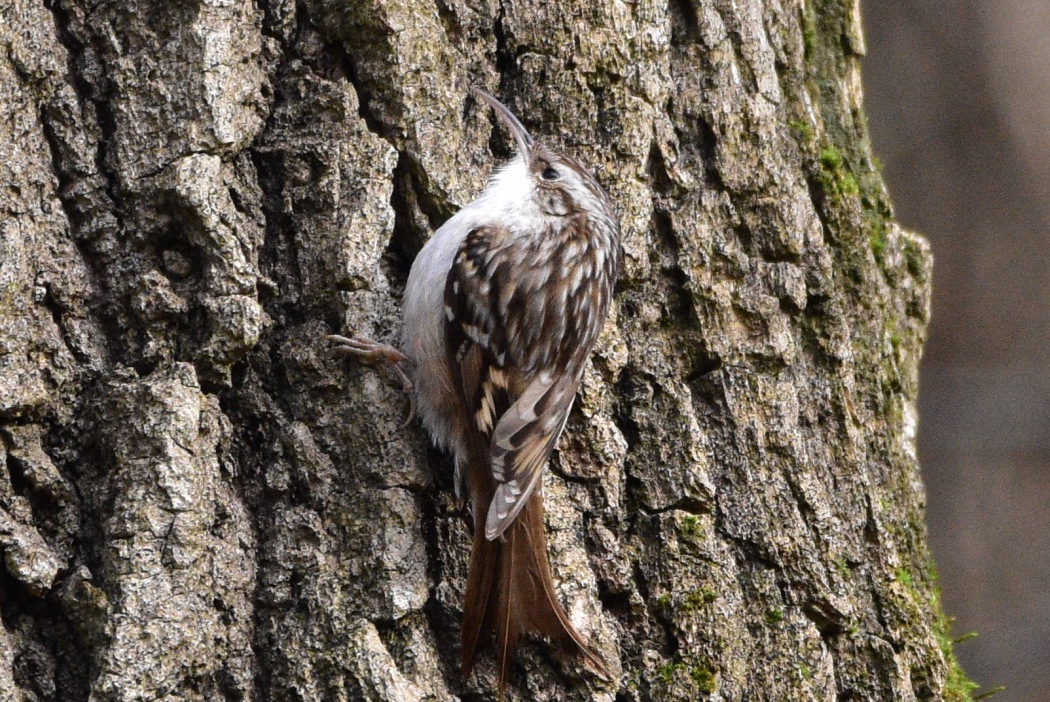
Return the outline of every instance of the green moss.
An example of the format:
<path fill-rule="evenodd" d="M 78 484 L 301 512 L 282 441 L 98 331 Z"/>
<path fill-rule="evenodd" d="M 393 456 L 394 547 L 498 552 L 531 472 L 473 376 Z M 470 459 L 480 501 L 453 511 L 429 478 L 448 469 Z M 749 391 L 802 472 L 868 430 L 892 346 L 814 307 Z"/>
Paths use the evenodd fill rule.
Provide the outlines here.
<path fill-rule="evenodd" d="M 816 101 L 821 129 L 815 163 L 809 176 L 820 185 L 825 197 L 821 205 L 822 215 L 834 238 L 840 258 L 840 267 L 854 283 L 863 287 L 871 255 L 881 268 L 884 264 L 889 240 L 888 223 L 892 215 L 880 172 L 881 166 L 871 155 L 870 138 L 865 118 L 859 107 L 845 109 L 855 97 L 845 92 L 858 62 L 860 30 L 855 24 L 854 3 L 844 0 L 814 0 L 801 18 L 806 52 L 808 94 Z M 799 119 L 803 114 L 795 111 L 794 116 Z M 860 214 L 860 226 L 855 218 Z"/>
<path fill-rule="evenodd" d="M 852 574 L 852 570 L 846 558 L 845 557 L 841 557 L 835 561 L 835 566 L 837 571 L 843 578 L 847 578 Z"/>
<path fill-rule="evenodd" d="M 670 593 L 662 593 L 656 600 L 657 605 L 662 608 L 666 608 L 670 607 L 672 599 Z"/>
<path fill-rule="evenodd" d="M 815 14 L 811 4 L 804 13 L 802 19 L 802 31 L 804 55 L 807 63 L 812 59 L 815 53 L 817 45 L 817 31 Z"/>
<path fill-rule="evenodd" d="M 812 678 L 812 671 L 811 667 L 804 663 L 799 664 L 799 671 L 804 680 L 809 680 Z"/>
<path fill-rule="evenodd" d="M 828 146 L 820 153 L 820 161 L 822 166 L 827 170 L 836 170 L 842 167 L 843 161 L 841 153 L 835 146 Z"/>
<path fill-rule="evenodd" d="M 953 619 L 943 613 L 940 598 L 940 590 L 935 583 L 938 577 L 935 567 L 931 562 L 928 575 L 930 583 L 929 588 L 918 585 L 915 577 L 911 570 L 905 567 L 897 568 L 894 573 L 894 580 L 907 588 L 910 597 L 920 603 L 926 602 L 934 613 L 933 632 L 948 668 L 943 695 L 944 702 L 973 702 L 996 693 L 998 688 L 975 698 L 972 693 L 980 686 L 970 679 L 962 668 L 954 652 L 954 644 L 973 638 L 976 634 L 968 634 L 954 640 L 951 631 Z"/>
<path fill-rule="evenodd" d="M 681 530 L 683 535 L 693 538 L 700 536 L 702 530 L 700 525 L 699 520 L 696 516 L 690 515 L 684 518 L 681 523 Z"/>
<path fill-rule="evenodd" d="M 940 590 L 936 583 L 939 577 L 935 565 L 931 562 L 929 566 L 929 576 L 931 583 L 929 590 L 929 602 L 935 616 L 933 631 L 948 668 L 943 697 L 946 702 L 971 702 L 977 699 L 984 699 L 998 692 L 1000 688 L 994 689 L 975 698 L 972 693 L 980 686 L 970 679 L 962 668 L 954 652 L 954 644 L 975 637 L 975 632 L 962 637 L 957 641 L 953 639 L 951 629 L 954 619 L 944 614 L 941 603 Z"/>
<path fill-rule="evenodd" d="M 658 675 L 665 684 L 669 685 L 673 682 L 676 672 L 686 669 L 683 663 L 677 662 L 669 662 L 658 669 Z"/>
<path fill-rule="evenodd" d="M 704 587 L 692 591 L 687 594 L 683 602 L 682 607 L 682 611 L 694 611 L 706 604 L 713 602 L 718 596 L 716 592 L 709 588 Z"/>
<path fill-rule="evenodd" d="M 804 148 L 813 142 L 815 137 L 815 131 L 808 121 L 801 119 L 793 119 L 788 122 L 789 127 L 795 134 L 797 139 Z"/>
<path fill-rule="evenodd" d="M 855 177 L 847 171 L 839 171 L 837 176 L 833 181 L 835 194 L 841 196 L 855 196 L 859 194 L 860 190 Z"/>
<path fill-rule="evenodd" d="M 952 618 L 945 616 L 940 608 L 939 593 L 933 597 L 936 610 L 936 617 L 934 632 L 943 655 L 948 667 L 948 672 L 944 690 L 944 702 L 970 702 L 974 700 L 973 692 L 980 686 L 969 678 L 963 670 L 954 652 L 954 642 L 951 635 Z"/>
<path fill-rule="evenodd" d="M 853 26 L 853 0 L 812 0 L 801 18 L 804 55 L 807 68 L 811 94 L 816 98 L 826 131 L 836 143 L 852 143 L 854 115 L 848 110 L 842 110 L 843 106 L 849 104 L 845 92 L 848 82 L 845 78 L 855 66 L 858 59 L 853 50 L 854 40 L 859 30 Z"/>
<path fill-rule="evenodd" d="M 690 669 L 690 676 L 700 692 L 707 694 L 713 693 L 716 688 L 716 678 L 714 673 L 705 667 L 700 666 L 696 666 Z"/>
<path fill-rule="evenodd" d="M 860 194 L 860 187 L 856 178 L 847 165 L 841 152 L 833 145 L 829 145 L 822 150 L 819 156 L 820 168 L 818 178 L 827 196 L 834 200 L 839 200 L 847 196 L 856 196 Z"/>
<path fill-rule="evenodd" d="M 887 245 L 887 238 L 888 234 L 886 221 L 884 217 L 880 216 L 872 210 L 865 210 L 865 217 L 867 225 L 869 242 L 876 261 L 882 264 L 884 252 Z"/>
<path fill-rule="evenodd" d="M 902 248 L 907 270 L 915 278 L 922 279 L 925 274 L 925 257 L 921 248 L 909 237 L 905 237 Z"/>
<path fill-rule="evenodd" d="M 708 695 L 714 692 L 717 686 L 717 678 L 716 674 L 709 665 L 694 661 L 689 664 L 679 661 L 673 661 L 660 666 L 657 670 L 657 676 L 667 689 L 666 692 L 684 693 L 692 698 L 698 693 Z"/>
<path fill-rule="evenodd" d="M 917 599 L 918 595 L 915 590 L 914 578 L 910 570 L 904 567 L 901 567 L 896 569 L 894 576 L 895 580 L 909 588 L 913 597 Z"/>
<path fill-rule="evenodd" d="M 784 612 L 779 609 L 771 609 L 766 612 L 766 619 L 769 624 L 773 625 L 777 625 L 783 622 L 784 616 Z"/>

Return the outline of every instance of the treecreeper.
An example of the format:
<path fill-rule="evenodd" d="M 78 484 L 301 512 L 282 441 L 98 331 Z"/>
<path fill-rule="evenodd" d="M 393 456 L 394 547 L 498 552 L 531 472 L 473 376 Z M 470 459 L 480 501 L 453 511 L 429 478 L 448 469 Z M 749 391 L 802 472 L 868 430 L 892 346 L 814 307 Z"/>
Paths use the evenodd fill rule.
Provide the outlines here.
<path fill-rule="evenodd" d="M 546 464 L 565 425 L 587 361 L 605 321 L 623 258 L 617 219 L 612 203 L 590 172 L 573 159 L 535 140 L 508 108 L 487 93 L 473 89 L 508 127 L 517 145 L 515 157 L 494 173 L 484 191 L 439 228 L 416 256 L 406 285 L 401 349 L 358 337 L 331 336 L 338 353 L 391 364 L 399 373 L 411 395 L 413 408 L 436 444 L 454 455 L 456 493 L 469 495 L 475 532 L 462 621 L 462 673 L 467 678 L 479 652 L 494 645 L 501 699 L 519 636 L 527 631 L 542 634 L 564 653 L 580 657 L 608 678 L 606 664 L 572 624 L 555 594 L 545 537 L 541 483 Z"/>

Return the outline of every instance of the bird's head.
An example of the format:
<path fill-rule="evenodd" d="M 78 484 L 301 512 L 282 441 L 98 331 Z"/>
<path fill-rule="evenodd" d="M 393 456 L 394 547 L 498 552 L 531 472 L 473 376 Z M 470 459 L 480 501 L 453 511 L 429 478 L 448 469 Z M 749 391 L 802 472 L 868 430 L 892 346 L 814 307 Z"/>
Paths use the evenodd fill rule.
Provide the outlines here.
<path fill-rule="evenodd" d="M 531 205 L 546 217 L 569 217 L 576 216 L 611 217 L 611 207 L 608 197 L 592 175 L 573 158 L 554 150 L 535 140 L 512 112 L 498 100 L 477 88 L 472 88 L 474 94 L 491 107 L 508 128 L 516 143 L 518 156 L 495 177 L 493 184 L 502 198 L 527 200 L 520 205 Z"/>

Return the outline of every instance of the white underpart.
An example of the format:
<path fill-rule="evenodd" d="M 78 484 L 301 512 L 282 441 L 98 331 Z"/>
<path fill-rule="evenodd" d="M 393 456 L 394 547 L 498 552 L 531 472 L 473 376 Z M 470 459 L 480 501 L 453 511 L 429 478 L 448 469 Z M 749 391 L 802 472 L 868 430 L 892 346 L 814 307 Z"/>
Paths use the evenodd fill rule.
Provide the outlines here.
<path fill-rule="evenodd" d="M 467 235 L 478 226 L 516 224 L 525 232 L 541 226 L 546 216 L 536 207 L 532 193 L 534 187 L 525 160 L 519 156 L 495 172 L 481 195 L 463 208 L 438 229 L 416 257 L 409 275 L 404 298 L 403 350 L 415 363 L 414 381 L 416 390 L 418 414 L 437 446 L 463 455 L 459 437 L 464 427 L 454 427 L 452 406 L 457 393 L 445 352 L 445 321 L 447 317 L 443 296 L 446 280 L 456 255 Z M 502 350 L 496 357 L 503 358 Z"/>

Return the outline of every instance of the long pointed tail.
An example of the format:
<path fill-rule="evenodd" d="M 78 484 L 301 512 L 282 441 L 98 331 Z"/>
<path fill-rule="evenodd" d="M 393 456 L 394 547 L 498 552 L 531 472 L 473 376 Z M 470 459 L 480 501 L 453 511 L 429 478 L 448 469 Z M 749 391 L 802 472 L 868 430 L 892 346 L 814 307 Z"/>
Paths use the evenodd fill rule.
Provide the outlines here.
<path fill-rule="evenodd" d="M 551 574 L 544 531 L 542 497 L 537 493 L 531 496 L 526 506 L 500 539 L 489 541 L 484 536 L 484 518 L 476 523 L 470 571 L 466 590 L 462 636 L 462 667 L 464 678 L 469 675 L 478 653 L 488 647 L 494 633 L 501 700 L 510 663 L 514 656 L 519 636 L 525 632 L 537 632 L 549 638 L 561 651 L 587 659 L 602 675 L 609 677 L 605 663 L 572 625 L 556 596 Z"/>

